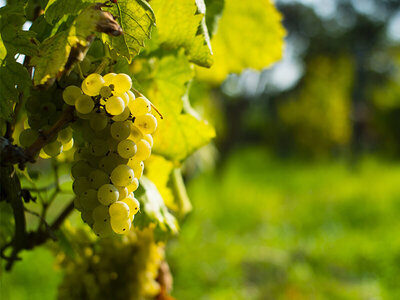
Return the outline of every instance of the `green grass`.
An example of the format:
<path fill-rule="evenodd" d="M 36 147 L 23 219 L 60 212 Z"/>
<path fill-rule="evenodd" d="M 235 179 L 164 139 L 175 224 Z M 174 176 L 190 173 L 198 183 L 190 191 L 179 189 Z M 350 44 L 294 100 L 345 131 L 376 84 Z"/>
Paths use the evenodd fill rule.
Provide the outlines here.
<path fill-rule="evenodd" d="M 370 159 L 365 159 L 351 169 L 345 162 L 315 163 L 292 161 L 280 161 L 259 150 L 250 149 L 238 152 L 229 159 L 224 169 L 219 174 L 203 174 L 189 185 L 189 193 L 194 204 L 194 210 L 183 225 L 179 239 L 170 244 L 168 254 L 175 277 L 175 289 L 173 294 L 179 299 L 400 299 L 400 287 L 397 282 L 400 275 L 400 164 Z"/>

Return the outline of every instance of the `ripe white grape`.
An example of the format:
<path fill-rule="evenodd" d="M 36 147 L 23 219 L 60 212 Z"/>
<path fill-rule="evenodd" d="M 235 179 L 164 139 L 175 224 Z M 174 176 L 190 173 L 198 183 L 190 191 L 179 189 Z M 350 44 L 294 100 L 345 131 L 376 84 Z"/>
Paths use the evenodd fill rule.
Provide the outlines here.
<path fill-rule="evenodd" d="M 141 131 L 132 123 L 130 123 L 130 132 L 129 139 L 133 140 L 136 143 L 140 141 L 143 137 L 143 135 Z"/>
<path fill-rule="evenodd" d="M 109 86 L 111 84 L 112 84 L 113 77 L 114 78 L 117 74 L 115 73 L 109 73 L 105 75 L 104 76 L 103 78 L 105 82 L 104 85 Z"/>
<path fill-rule="evenodd" d="M 130 229 L 132 224 L 129 218 L 125 219 L 117 219 L 111 218 L 110 223 L 111 223 L 111 227 L 114 232 L 118 234 L 123 234 L 129 232 Z"/>
<path fill-rule="evenodd" d="M 139 179 L 142 177 L 144 168 L 144 164 L 143 161 L 140 161 L 136 160 L 135 156 L 128 160 L 128 166 L 132 168 L 134 172 L 136 178 Z"/>
<path fill-rule="evenodd" d="M 157 126 L 157 119 L 151 114 L 146 114 L 144 115 L 143 115 L 136 117 L 134 124 L 140 129 L 143 134 L 151 134 L 156 130 Z"/>
<path fill-rule="evenodd" d="M 110 209 L 106 206 L 102 205 L 99 205 L 93 209 L 92 216 L 95 223 L 97 222 L 99 223 L 103 222 L 107 222 L 110 220 L 110 216 L 108 210 Z"/>
<path fill-rule="evenodd" d="M 78 97 L 75 103 L 75 108 L 77 111 L 78 112 L 82 114 L 88 114 L 92 111 L 94 107 L 94 103 L 90 96 L 84 95 L 82 95 Z"/>
<path fill-rule="evenodd" d="M 121 97 L 115 96 L 111 96 L 107 101 L 105 107 L 108 113 L 112 115 L 119 115 L 123 112 L 125 108 L 125 104 L 123 99 Z"/>
<path fill-rule="evenodd" d="M 117 186 L 128 186 L 133 182 L 134 178 L 134 172 L 129 166 L 122 164 L 116 167 L 112 172 L 110 177 L 113 184 Z"/>
<path fill-rule="evenodd" d="M 121 201 L 127 204 L 129 208 L 129 219 L 133 219 L 132 218 L 140 209 L 140 204 L 138 200 L 132 196 L 133 197 L 126 198 Z"/>
<path fill-rule="evenodd" d="M 91 153 L 91 154 L 95 156 L 96 157 L 105 156 L 108 151 L 108 146 L 107 144 L 103 142 L 104 143 L 95 143 L 91 144 L 91 149 L 90 147 Z"/>
<path fill-rule="evenodd" d="M 105 114 L 101 113 L 94 113 L 90 115 L 89 123 L 91 128 L 96 131 L 100 131 L 107 127 L 108 122 L 109 120 L 107 116 Z"/>
<path fill-rule="evenodd" d="M 104 185 L 100 187 L 97 194 L 99 202 L 104 205 L 108 205 L 113 203 L 117 201 L 119 196 L 119 194 L 118 190 L 114 185 L 110 184 L 104 184 Z"/>
<path fill-rule="evenodd" d="M 111 135 L 113 138 L 119 141 L 127 139 L 130 134 L 130 122 L 128 121 L 124 121 L 122 122 L 115 122 L 112 124 L 110 129 Z"/>
<path fill-rule="evenodd" d="M 102 237 L 107 237 L 113 234 L 113 230 L 112 230 L 110 222 L 94 222 L 93 225 L 93 230 L 95 234 L 99 237 L 104 238 Z"/>
<path fill-rule="evenodd" d="M 131 89 L 132 85 L 132 81 L 129 75 L 122 73 L 115 75 L 112 80 L 112 84 L 114 85 L 114 90 L 116 94 L 122 94 L 127 92 Z"/>
<path fill-rule="evenodd" d="M 123 99 L 125 106 L 128 106 L 129 101 L 129 97 L 127 93 L 122 93 L 124 94 L 117 95 Z"/>
<path fill-rule="evenodd" d="M 128 107 L 125 107 L 124 111 L 121 114 L 113 116 L 112 119 L 112 120 L 117 121 L 124 121 L 128 119 L 130 115 L 130 111 Z"/>
<path fill-rule="evenodd" d="M 120 141 L 117 147 L 118 154 L 123 158 L 129 158 L 135 155 L 135 154 L 137 150 L 136 144 L 131 140 L 128 139 Z"/>
<path fill-rule="evenodd" d="M 62 96 L 65 103 L 69 105 L 74 106 L 76 101 L 78 97 L 82 95 L 82 92 L 80 88 L 76 86 L 72 85 L 70 85 L 64 89 Z"/>
<path fill-rule="evenodd" d="M 22 147 L 28 147 L 30 146 L 35 142 L 38 137 L 38 132 L 33 129 L 29 128 L 22 131 L 19 136 L 19 141 Z"/>
<path fill-rule="evenodd" d="M 134 178 L 133 182 L 129 185 L 127 187 L 129 193 L 131 193 L 135 191 L 136 191 L 139 186 L 139 182 L 137 178 Z"/>
<path fill-rule="evenodd" d="M 109 214 L 111 219 L 125 219 L 129 218 L 130 210 L 129 211 L 129 207 L 126 203 L 119 201 L 117 201 L 110 205 L 109 210 Z"/>
<path fill-rule="evenodd" d="M 105 82 L 103 78 L 100 74 L 94 73 L 93 73 L 88 76 L 85 79 L 82 83 L 82 91 L 83 89 L 86 94 L 85 90 L 91 94 L 88 96 L 94 96 L 99 94 L 100 90 L 104 85 Z"/>
<path fill-rule="evenodd" d="M 97 169 L 95 170 L 94 170 L 90 173 L 88 178 L 91 183 L 91 185 L 94 189 L 98 189 L 101 186 L 105 184 L 109 183 L 109 175 L 105 172 L 101 170 Z"/>
<path fill-rule="evenodd" d="M 128 187 L 117 187 L 117 188 L 119 192 L 119 196 L 118 201 L 122 200 L 126 198 L 128 196 L 129 192 L 127 188 Z"/>
<path fill-rule="evenodd" d="M 67 151 L 71 149 L 72 149 L 72 148 L 74 144 L 74 140 L 72 137 L 71 140 L 65 144 L 63 144 L 63 152 Z"/>
<path fill-rule="evenodd" d="M 150 145 L 150 147 L 153 147 L 153 138 L 151 134 L 145 134 L 144 136 L 143 134 L 143 139 L 147 141 Z"/>
<path fill-rule="evenodd" d="M 138 97 L 132 101 L 129 102 L 128 106 L 133 116 L 137 117 L 140 116 L 144 115 L 150 112 L 151 111 L 151 107 L 150 102 L 146 99 L 142 97 Z"/>
<path fill-rule="evenodd" d="M 137 151 L 135 157 L 135 159 L 139 161 L 143 161 L 150 157 L 151 153 L 151 148 L 149 143 L 143 139 L 136 144 L 137 146 Z"/>

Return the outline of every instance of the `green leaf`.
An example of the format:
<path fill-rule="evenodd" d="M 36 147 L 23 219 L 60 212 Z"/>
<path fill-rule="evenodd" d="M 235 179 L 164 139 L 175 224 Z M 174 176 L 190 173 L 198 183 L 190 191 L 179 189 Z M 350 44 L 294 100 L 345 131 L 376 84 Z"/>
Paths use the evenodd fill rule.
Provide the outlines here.
<path fill-rule="evenodd" d="M 79 11 L 87 6 L 91 3 L 93 3 L 96 1 L 84 0 L 50 0 L 47 4 L 46 9 L 45 7 L 44 15 L 47 21 L 51 24 L 53 24 L 66 15 L 76 15 Z"/>
<path fill-rule="evenodd" d="M 115 49 L 119 55 L 126 57 L 129 62 L 130 62 L 132 58 L 138 54 L 141 49 L 145 46 L 144 41 L 151 37 L 151 29 L 155 22 L 155 16 L 150 6 L 143 0 L 120 0 L 109 10 L 114 16 L 118 16 L 117 18 L 123 31 L 123 34 L 117 37 L 108 36 L 103 33 L 103 41 L 108 43 L 111 49 Z"/>
<path fill-rule="evenodd" d="M 86 50 L 90 43 L 88 40 L 93 36 L 96 30 L 96 25 L 101 15 L 101 11 L 90 7 L 88 7 L 82 11 L 78 17 L 74 21 L 70 28 L 66 30 L 58 32 L 57 34 L 43 41 L 40 47 L 38 55 L 32 58 L 31 63 L 35 67 L 34 82 L 35 85 L 45 84 L 50 79 L 55 77 L 64 70 L 72 49 L 76 49 L 83 52 Z"/>
<path fill-rule="evenodd" d="M 146 92 L 148 97 L 164 116 L 164 119 L 158 121 L 158 128 L 154 135 L 154 144 L 153 151 L 173 161 L 179 161 L 183 160 L 199 148 L 209 143 L 215 135 L 213 127 L 203 120 L 198 119 L 192 115 L 182 113 L 183 107 L 183 97 L 187 90 L 186 85 L 192 78 L 194 73 L 185 55 L 182 52 L 176 56 L 172 55 L 163 57 L 158 63 L 158 65 L 152 73 L 154 77 L 148 82 L 143 82 L 143 85 L 147 84 Z"/>
<path fill-rule="evenodd" d="M 208 30 L 210 36 L 213 36 L 216 31 L 218 26 L 218 22 L 222 14 L 224 7 L 224 0 L 205 0 L 206 8 L 206 23 Z"/>
<path fill-rule="evenodd" d="M 23 93 L 24 98 L 28 96 L 31 83 L 30 77 L 28 71 L 19 63 L 15 62 L 13 58 L 6 58 L 3 64 L 0 68 L 0 91 L 1 89 L 0 98 L 0 117 L 10 121 L 12 115 L 13 105 L 19 101 L 19 94 Z"/>
<path fill-rule="evenodd" d="M 140 185 L 139 189 L 135 193 L 136 197 L 137 197 L 141 204 L 141 208 L 140 212 L 136 215 L 135 219 L 134 224 L 140 228 L 146 227 L 151 223 L 156 224 L 156 229 L 168 235 L 177 233 L 179 229 L 178 224 L 174 216 L 169 213 L 168 209 L 165 205 L 162 197 L 159 192 L 157 188 L 150 180 L 143 176 L 140 180 Z"/>
<path fill-rule="evenodd" d="M 222 16 L 218 25 L 218 31 L 213 37 L 212 42 L 215 64 L 209 69 L 197 69 L 199 78 L 215 84 L 219 84 L 226 78 L 229 73 L 240 73 L 246 68 L 252 68 L 258 70 L 269 66 L 281 58 L 283 50 L 285 31 L 281 23 L 281 16 L 270 0 L 245 1 L 229 0 L 225 0 L 225 5 Z"/>
<path fill-rule="evenodd" d="M 183 46 L 190 61 L 205 67 L 209 67 L 213 64 L 211 45 L 209 40 L 208 31 L 205 22 L 205 6 L 203 0 L 177 0 L 173 1 L 153 0 L 151 4 L 156 16 L 158 37 L 161 45 L 168 49 L 177 49 Z"/>

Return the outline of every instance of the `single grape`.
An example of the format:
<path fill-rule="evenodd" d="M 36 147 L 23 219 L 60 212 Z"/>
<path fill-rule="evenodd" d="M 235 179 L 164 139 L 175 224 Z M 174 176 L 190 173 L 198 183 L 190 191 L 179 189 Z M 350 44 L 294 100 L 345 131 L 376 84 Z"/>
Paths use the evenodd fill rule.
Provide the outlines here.
<path fill-rule="evenodd" d="M 136 198 L 132 197 L 133 198 L 126 198 L 121 201 L 122 202 L 127 204 L 129 208 L 129 219 L 133 219 L 132 218 L 140 209 L 140 204 L 138 200 Z"/>
<path fill-rule="evenodd" d="M 125 105 L 124 101 L 121 97 L 113 96 L 107 100 L 105 107 L 108 113 L 112 115 L 119 115 L 124 111 L 125 107 Z"/>
<path fill-rule="evenodd" d="M 91 112 L 87 114 L 83 114 L 77 111 L 75 112 L 78 117 L 83 120 L 88 120 L 90 119 L 93 112 L 91 110 Z"/>
<path fill-rule="evenodd" d="M 49 156 L 51 157 L 55 157 L 59 155 L 63 150 L 63 146 L 59 141 L 55 141 L 53 142 L 52 142 L 43 147 L 44 152 Z"/>
<path fill-rule="evenodd" d="M 71 168 L 71 174 L 73 178 L 83 177 L 87 177 L 93 169 L 86 160 L 78 160 Z"/>
<path fill-rule="evenodd" d="M 150 102 L 146 99 L 142 97 L 138 97 L 132 101 L 129 102 L 128 106 L 133 116 L 137 117 L 140 116 L 144 115 L 150 112 L 151 111 L 151 107 Z"/>
<path fill-rule="evenodd" d="M 130 210 L 129 212 L 129 207 L 126 203 L 119 201 L 117 201 L 110 205 L 109 210 L 109 214 L 111 219 L 125 219 L 129 218 Z"/>
<path fill-rule="evenodd" d="M 111 218 L 110 221 L 111 227 L 114 232 L 118 234 L 123 234 L 128 233 L 130 229 L 132 224 L 129 218 L 125 219 L 117 219 Z"/>
<path fill-rule="evenodd" d="M 68 143 L 64 144 L 63 145 L 63 152 L 65 152 L 72 149 L 72 148 L 74 144 L 74 139 L 72 138 Z"/>
<path fill-rule="evenodd" d="M 128 107 L 125 107 L 124 111 L 121 114 L 113 116 L 112 119 L 112 120 L 117 121 L 124 121 L 128 119 L 130 115 L 130 111 Z"/>
<path fill-rule="evenodd" d="M 127 94 L 129 98 L 129 102 L 128 103 L 134 100 L 136 99 L 134 98 L 136 98 L 134 93 L 133 92 L 129 90 L 127 93 Z"/>
<path fill-rule="evenodd" d="M 29 128 L 22 131 L 19 136 L 19 141 L 22 147 L 28 147 L 30 146 L 35 142 L 38 137 L 38 133 L 36 130 Z"/>
<path fill-rule="evenodd" d="M 91 184 L 88 179 L 87 177 L 80 177 L 76 178 L 72 185 L 73 191 L 76 194 L 74 195 L 80 196 L 82 193 L 91 188 Z"/>
<path fill-rule="evenodd" d="M 114 85 L 114 90 L 116 93 L 117 94 L 122 94 L 127 92 L 131 89 L 132 85 L 132 81 L 129 75 L 122 73 L 115 75 L 112 80 L 112 84 Z"/>
<path fill-rule="evenodd" d="M 111 135 L 115 140 L 121 141 L 127 139 L 131 132 L 130 127 L 130 122 L 128 121 L 125 121 L 121 122 L 115 122 L 112 124 L 110 129 Z"/>
<path fill-rule="evenodd" d="M 135 126 L 131 121 L 130 124 L 130 132 L 129 139 L 133 140 L 136 143 L 140 141 L 143 137 L 143 135 L 139 128 Z"/>
<path fill-rule="evenodd" d="M 117 187 L 117 188 L 119 192 L 119 196 L 118 201 L 119 201 L 126 198 L 127 197 L 129 193 L 127 187 Z"/>
<path fill-rule="evenodd" d="M 143 137 L 143 139 L 147 141 L 150 145 L 150 147 L 153 147 L 153 138 L 151 134 L 145 134 Z"/>
<path fill-rule="evenodd" d="M 122 158 L 126 158 L 127 159 L 135 155 L 135 154 L 137 150 L 136 145 L 132 140 L 127 139 L 119 142 L 117 149 L 118 153 Z"/>
<path fill-rule="evenodd" d="M 92 111 L 94 107 L 94 103 L 90 96 L 85 95 L 81 95 L 83 96 L 78 97 L 75 103 L 75 108 L 77 111 L 78 112 L 82 114 L 88 114 Z"/>
<path fill-rule="evenodd" d="M 129 95 L 126 93 L 124 93 L 120 95 L 117 95 L 122 98 L 124 102 L 125 106 L 128 106 L 129 100 Z"/>
<path fill-rule="evenodd" d="M 139 161 L 134 157 L 130 159 L 128 163 L 128 166 L 132 168 L 134 172 L 136 178 L 139 179 L 142 177 L 144 168 L 144 163 L 143 161 Z"/>
<path fill-rule="evenodd" d="M 104 156 L 106 157 L 101 158 L 99 162 L 99 168 L 108 174 L 111 174 L 112 171 L 118 164 L 113 157 L 108 156 Z"/>
<path fill-rule="evenodd" d="M 100 92 L 100 96 L 104 98 L 108 98 L 112 95 L 112 91 L 110 87 L 105 85 L 101 88 L 99 94 Z"/>
<path fill-rule="evenodd" d="M 62 96 L 65 103 L 69 105 L 74 106 L 76 101 L 78 97 L 82 95 L 82 92 L 80 88 L 76 86 L 72 85 L 70 85 L 64 89 Z"/>
<path fill-rule="evenodd" d="M 129 193 L 131 193 L 137 190 L 139 186 L 139 182 L 137 178 L 134 178 L 133 182 L 129 185 L 127 187 Z"/>
<path fill-rule="evenodd" d="M 85 90 L 91 94 L 88 96 L 94 96 L 99 94 L 100 90 L 103 86 L 105 82 L 103 78 L 100 74 L 94 73 L 93 73 L 88 76 L 85 79 L 82 83 L 82 91 L 83 89 L 86 94 Z"/>
<path fill-rule="evenodd" d="M 134 177 L 134 173 L 132 169 L 129 166 L 121 164 L 116 167 L 112 172 L 110 177 L 113 184 L 117 186 L 128 186 L 133 183 Z"/>
<path fill-rule="evenodd" d="M 135 118 L 134 124 L 140 129 L 143 134 L 151 134 L 156 130 L 157 126 L 157 119 L 151 114 L 144 114 L 146 115 L 142 115 Z"/>
<path fill-rule="evenodd" d="M 104 205 L 108 205 L 113 203 L 117 201 L 119 196 L 119 194 L 118 190 L 114 185 L 110 184 L 105 184 L 99 188 L 98 193 L 97 192 L 99 202 Z"/>
<path fill-rule="evenodd" d="M 94 189 L 89 189 L 87 190 L 86 190 L 79 196 L 80 200 L 79 199 L 80 203 L 84 209 L 85 210 L 89 210 L 91 211 L 100 204 L 97 198 L 97 191 Z"/>
<path fill-rule="evenodd" d="M 100 131 L 107 127 L 109 119 L 108 118 L 105 114 L 101 113 L 92 113 L 89 120 L 90 126 L 91 128 L 96 131 Z"/>
<path fill-rule="evenodd" d="M 105 184 L 109 183 L 109 175 L 105 172 L 101 170 L 97 169 L 95 170 L 94 170 L 89 174 L 88 178 L 91 183 L 92 188 L 97 189 L 101 186 Z"/>
<path fill-rule="evenodd" d="M 136 144 L 137 146 L 137 151 L 135 157 L 136 160 L 139 161 L 143 161 L 150 157 L 151 153 L 151 148 L 149 143 L 143 139 Z"/>
<path fill-rule="evenodd" d="M 117 74 L 115 73 L 109 73 L 105 75 L 104 76 L 103 78 L 105 82 L 104 85 L 109 86 L 111 84 L 112 84 L 113 77 L 114 78 Z"/>
<path fill-rule="evenodd" d="M 92 211 L 90 210 L 84 210 L 81 215 L 82 220 L 90 226 L 92 226 L 94 223 L 94 221 L 92 217 Z"/>
<path fill-rule="evenodd" d="M 97 143 L 91 144 L 90 149 L 91 150 L 91 154 L 97 157 L 105 156 L 109 150 L 108 146 L 106 143 L 102 142 L 103 143 Z"/>
<path fill-rule="evenodd" d="M 93 209 L 93 211 L 92 216 L 95 223 L 98 222 L 98 223 L 105 222 L 109 222 L 110 218 L 109 212 L 109 208 L 107 206 L 101 205 L 99 205 Z"/>
<path fill-rule="evenodd" d="M 93 226 L 93 230 L 96 235 L 101 238 L 106 237 L 107 237 L 113 234 L 113 230 L 112 230 L 110 222 L 94 222 Z"/>
<path fill-rule="evenodd" d="M 72 128 L 70 127 L 66 127 L 58 132 L 58 135 L 57 140 L 61 142 L 62 144 L 66 144 L 72 139 L 73 133 Z"/>

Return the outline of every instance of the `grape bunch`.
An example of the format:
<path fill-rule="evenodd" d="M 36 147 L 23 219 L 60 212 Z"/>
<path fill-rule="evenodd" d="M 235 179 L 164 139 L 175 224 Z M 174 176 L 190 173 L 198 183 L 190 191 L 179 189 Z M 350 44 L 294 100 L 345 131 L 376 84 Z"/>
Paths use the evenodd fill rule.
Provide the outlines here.
<path fill-rule="evenodd" d="M 65 102 L 69 105 L 74 106 L 79 120 L 73 123 L 72 127 L 76 133 L 81 135 L 81 140 L 86 141 L 74 154 L 74 164 L 71 169 L 71 173 L 74 179 L 73 190 L 76 195 L 75 206 L 81 213 L 82 220 L 91 226 L 94 232 L 100 237 L 107 236 L 113 233 L 122 234 L 129 232 L 134 216 L 139 210 L 139 202 L 134 196 L 134 191 L 138 188 L 139 180 L 143 173 L 145 160 L 150 157 L 153 143 L 152 134 L 156 129 L 157 121 L 151 112 L 152 105 L 145 97 L 137 96 L 131 91 L 132 83 L 131 78 L 125 74 L 108 73 L 104 77 L 96 73 L 92 73 L 83 80 L 81 87 L 71 85 L 65 88 L 62 95 Z"/>

